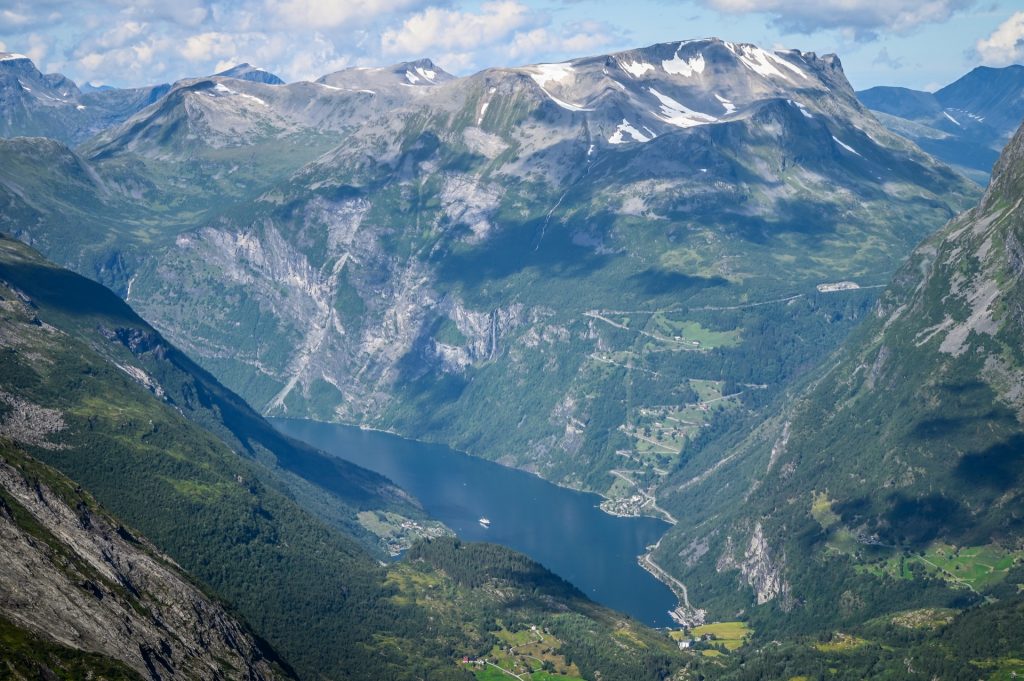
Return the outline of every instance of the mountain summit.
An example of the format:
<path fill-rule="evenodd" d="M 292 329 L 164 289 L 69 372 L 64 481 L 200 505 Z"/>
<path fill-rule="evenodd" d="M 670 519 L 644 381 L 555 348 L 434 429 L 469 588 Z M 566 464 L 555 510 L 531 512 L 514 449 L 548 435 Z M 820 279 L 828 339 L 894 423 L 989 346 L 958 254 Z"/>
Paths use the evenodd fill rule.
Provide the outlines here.
<path fill-rule="evenodd" d="M 29 58 L 20 54 L 0 53 L 0 137 L 31 136 L 43 136 L 74 144 L 82 141 L 102 130 L 123 120 L 137 111 L 153 103 L 170 88 L 166 85 L 129 89 L 99 88 L 79 89 L 75 83 L 61 74 L 42 74 Z"/>
<path fill-rule="evenodd" d="M 274 74 L 262 69 L 255 67 L 248 63 L 242 63 L 214 75 L 218 76 L 263 83 L 271 85 L 282 85 L 286 83 L 283 80 Z"/>
<path fill-rule="evenodd" d="M 271 85 L 216 76 L 179 81 L 162 99 L 71 152 L 46 149 L 48 157 L 69 159 L 46 172 L 67 174 L 86 195 L 45 214 L 12 191 L 10 201 L 26 217 L 16 229 L 49 255 L 111 285 L 197 360 L 267 413 L 356 422 L 457 446 L 571 485 L 620 495 L 612 469 L 633 472 L 650 488 L 681 461 L 684 444 L 745 412 L 768 401 L 854 323 L 871 287 L 885 281 L 913 246 L 975 198 L 974 187 L 880 124 L 857 100 L 837 58 L 703 38 L 548 64 L 489 69 L 456 79 L 425 59 L 378 69 L 348 69 L 312 82 Z M 2 148 L 11 184 L 35 182 L 38 175 L 17 171 L 31 162 L 30 142 Z M 684 411 L 703 395 L 723 408 L 673 422 L 659 408 L 673 403 Z M 650 453 L 645 429 L 674 435 Z M 498 397 L 522 408 L 481 414 Z M 855 283 L 827 296 L 815 288 L 837 282 Z M 631 399 L 620 392 L 632 379 L 644 382 Z"/>
<path fill-rule="evenodd" d="M 432 60 L 425 58 L 418 60 L 394 64 L 390 66 L 377 68 L 353 67 L 322 76 L 316 82 L 320 84 L 338 88 L 373 91 L 379 89 L 400 86 L 414 86 L 423 87 L 437 85 L 456 78 L 437 66 Z"/>

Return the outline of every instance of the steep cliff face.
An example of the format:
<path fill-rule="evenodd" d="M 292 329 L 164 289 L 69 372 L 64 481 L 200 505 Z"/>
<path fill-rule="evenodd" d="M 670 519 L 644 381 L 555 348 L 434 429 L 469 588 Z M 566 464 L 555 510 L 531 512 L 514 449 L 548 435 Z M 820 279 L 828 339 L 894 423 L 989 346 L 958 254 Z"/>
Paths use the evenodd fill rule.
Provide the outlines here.
<path fill-rule="evenodd" d="M 716 564 L 717 572 L 738 571 L 742 579 L 753 591 L 757 605 L 763 605 L 777 598 L 781 598 L 780 607 L 785 611 L 791 611 L 794 605 L 789 584 L 785 579 L 784 574 L 786 568 L 784 558 L 774 558 L 765 536 L 761 523 L 757 522 L 749 537 L 749 541 L 742 551 L 737 550 L 731 536 L 726 538 L 725 547 Z"/>
<path fill-rule="evenodd" d="M 110 516 L 78 486 L 19 450 L 9 439 L 0 443 L 0 541 L 5 549 L 0 553 L 0 616 L 44 639 L 74 649 L 100 654 L 121 661 L 145 679 L 244 679 L 252 681 L 285 678 L 287 674 L 270 661 L 248 630 L 189 581 L 173 561 Z"/>

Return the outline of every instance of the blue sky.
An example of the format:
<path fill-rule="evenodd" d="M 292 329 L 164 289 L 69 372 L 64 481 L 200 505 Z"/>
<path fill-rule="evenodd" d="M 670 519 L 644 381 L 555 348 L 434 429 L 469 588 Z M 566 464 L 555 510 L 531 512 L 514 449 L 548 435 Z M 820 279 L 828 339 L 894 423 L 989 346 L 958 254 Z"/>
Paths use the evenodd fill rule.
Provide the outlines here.
<path fill-rule="evenodd" d="M 137 0 L 0 0 L 0 49 L 30 55 L 44 71 L 60 71 L 80 82 L 92 81 L 121 86 L 139 85 L 211 73 L 242 61 L 253 62 L 289 80 L 308 79 L 352 65 L 379 65 L 427 55 L 451 72 L 463 74 L 489 66 L 551 61 L 689 38 L 713 36 L 770 47 L 839 53 L 850 81 L 859 89 L 882 83 L 933 90 L 980 64 L 998 66 L 1024 62 L 1024 4 L 1019 0 L 713 0 L 617 0 Z"/>

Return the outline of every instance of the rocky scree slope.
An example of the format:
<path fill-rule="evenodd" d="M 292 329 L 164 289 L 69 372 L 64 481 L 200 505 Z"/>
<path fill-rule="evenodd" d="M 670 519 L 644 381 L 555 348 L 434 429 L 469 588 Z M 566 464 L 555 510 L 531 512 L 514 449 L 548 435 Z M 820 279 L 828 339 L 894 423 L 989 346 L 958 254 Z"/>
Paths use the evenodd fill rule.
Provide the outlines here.
<path fill-rule="evenodd" d="M 97 653 L 126 664 L 144 679 L 272 679 L 288 677 L 246 629 L 193 583 L 168 557 L 158 552 L 146 539 L 132 532 L 106 512 L 81 488 L 19 449 L 7 437 L 29 438 L 36 446 L 55 447 L 41 430 L 60 427 L 60 416 L 6 394 L 2 394 L 5 438 L 0 445 L 0 531 L 5 549 L 0 557 L 0 615 L 8 622 L 67 648 Z"/>

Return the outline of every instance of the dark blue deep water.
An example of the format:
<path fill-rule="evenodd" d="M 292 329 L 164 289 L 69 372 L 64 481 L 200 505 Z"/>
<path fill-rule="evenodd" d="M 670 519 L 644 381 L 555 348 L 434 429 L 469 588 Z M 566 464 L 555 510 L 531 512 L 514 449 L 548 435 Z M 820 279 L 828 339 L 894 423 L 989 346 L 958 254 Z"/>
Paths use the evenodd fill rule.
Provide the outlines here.
<path fill-rule="evenodd" d="M 617 518 L 599 510 L 600 497 L 558 487 L 531 474 L 472 457 L 443 446 L 422 443 L 383 433 L 345 426 L 307 421 L 274 419 L 274 425 L 288 435 L 384 475 L 418 498 L 430 516 L 445 523 L 465 540 L 494 542 L 521 551 L 578 587 L 593 600 L 630 615 L 649 626 L 672 626 L 668 612 L 677 602 L 671 591 L 639 566 L 635 560 L 669 528 L 665 522 L 650 518 Z M 489 530 L 477 523 L 482 515 L 493 521 Z"/>

